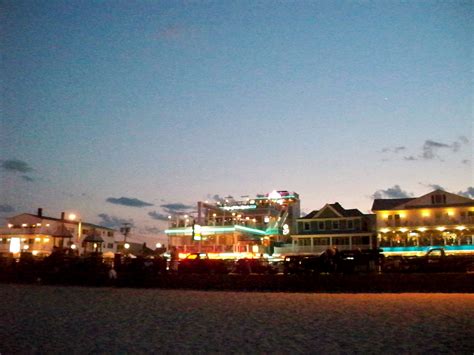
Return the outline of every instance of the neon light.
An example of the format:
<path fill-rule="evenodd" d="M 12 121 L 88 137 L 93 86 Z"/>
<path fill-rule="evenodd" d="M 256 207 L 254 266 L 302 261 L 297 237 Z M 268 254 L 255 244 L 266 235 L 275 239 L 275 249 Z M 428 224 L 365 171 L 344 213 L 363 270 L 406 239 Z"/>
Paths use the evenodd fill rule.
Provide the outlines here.
<path fill-rule="evenodd" d="M 210 233 L 229 232 L 234 232 L 235 230 L 234 226 L 224 227 L 205 226 L 203 226 L 202 229 L 201 233 L 204 234 Z"/>
<path fill-rule="evenodd" d="M 232 206 L 224 206 L 219 208 L 225 210 L 229 211 L 240 210 L 256 209 L 258 207 L 255 205 L 236 205 Z"/>
<path fill-rule="evenodd" d="M 261 230 L 247 227 L 238 225 L 236 225 L 235 228 L 236 230 L 240 230 L 245 231 L 251 233 L 262 235 L 266 235 L 266 232 Z"/>
<path fill-rule="evenodd" d="M 451 246 L 443 245 L 441 246 L 421 246 L 399 247 L 381 247 L 381 248 L 384 253 L 387 252 L 426 252 L 434 248 L 441 248 L 446 250 L 447 251 L 473 251 L 474 253 L 474 245 L 463 245 Z"/>
<path fill-rule="evenodd" d="M 181 229 L 169 229 L 165 230 L 165 233 L 168 234 L 192 234 L 192 228 L 190 227 L 188 228 L 183 228 L 185 229 L 179 228 Z"/>

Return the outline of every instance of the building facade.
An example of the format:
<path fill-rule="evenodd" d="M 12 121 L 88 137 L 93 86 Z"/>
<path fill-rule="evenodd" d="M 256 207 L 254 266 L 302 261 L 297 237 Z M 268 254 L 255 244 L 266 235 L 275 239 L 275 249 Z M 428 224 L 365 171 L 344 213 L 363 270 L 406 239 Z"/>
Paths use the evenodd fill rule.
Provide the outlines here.
<path fill-rule="evenodd" d="M 447 253 L 474 253 L 474 200 L 469 198 L 439 190 L 432 192 L 417 198 L 391 199 L 374 199 L 372 210 L 377 214 L 377 222 L 378 244 L 383 250 L 385 254 L 422 254 L 434 247 L 443 247 Z"/>
<path fill-rule="evenodd" d="M 7 219 L 7 227 L 0 229 L 0 254 L 10 254 L 17 255 L 21 252 L 30 252 L 36 256 L 46 256 L 56 249 L 69 249 L 82 255 L 93 252 L 101 252 L 105 256 L 113 256 L 116 250 L 116 245 L 114 236 L 115 230 L 89 223 L 68 219 L 63 212 L 60 218 L 56 218 L 43 216 L 43 210 L 39 208 L 37 214 L 33 214 L 25 213 L 14 216 Z"/>
<path fill-rule="evenodd" d="M 301 218 L 297 219 L 297 232 L 291 236 L 292 240 L 292 246 L 280 250 L 280 252 L 309 253 L 316 253 L 324 251 L 329 248 L 336 248 L 340 250 L 371 249 L 376 247 L 375 215 L 371 214 L 364 214 L 357 209 L 345 209 L 337 202 L 333 204 L 327 204 L 319 210 L 315 210 Z"/>
<path fill-rule="evenodd" d="M 175 247 L 182 253 L 195 252 L 238 253 L 248 252 L 253 253 L 270 253 L 275 244 L 287 242 L 290 238 L 291 231 L 296 229 L 296 220 L 299 216 L 300 210 L 300 202 L 298 193 L 284 191 L 274 191 L 270 193 L 238 201 L 229 198 L 214 203 L 204 202 L 197 202 L 197 215 L 193 217 L 187 216 L 170 216 L 170 227 L 165 231 L 168 237 L 170 247 Z"/>

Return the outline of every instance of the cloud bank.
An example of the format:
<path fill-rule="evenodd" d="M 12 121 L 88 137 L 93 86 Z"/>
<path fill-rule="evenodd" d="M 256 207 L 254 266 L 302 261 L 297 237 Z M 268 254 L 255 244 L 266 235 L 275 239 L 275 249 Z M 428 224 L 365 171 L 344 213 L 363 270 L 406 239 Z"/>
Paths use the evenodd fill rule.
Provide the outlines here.
<path fill-rule="evenodd" d="M 110 197 L 106 199 L 106 203 L 107 202 L 114 204 L 126 206 L 131 207 L 135 207 L 140 208 L 149 206 L 153 206 L 153 204 L 140 200 L 136 198 L 121 197 L 119 198 Z"/>
<path fill-rule="evenodd" d="M 382 189 L 378 190 L 371 196 L 373 199 L 394 198 L 408 198 L 413 196 L 413 194 L 402 190 L 400 186 L 399 185 L 395 185 L 392 187 L 388 188 L 384 190 Z"/>

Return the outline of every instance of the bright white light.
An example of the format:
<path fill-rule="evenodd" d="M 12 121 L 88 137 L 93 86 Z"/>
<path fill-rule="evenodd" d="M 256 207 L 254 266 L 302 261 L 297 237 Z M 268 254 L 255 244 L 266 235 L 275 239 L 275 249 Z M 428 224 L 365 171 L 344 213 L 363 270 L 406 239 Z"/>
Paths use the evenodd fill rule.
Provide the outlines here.
<path fill-rule="evenodd" d="M 156 243 L 156 248 L 161 248 L 162 246 L 162 244 L 160 243 Z"/>
<path fill-rule="evenodd" d="M 20 238 L 11 238 L 10 242 L 9 251 L 12 253 L 19 253 L 21 249 L 21 242 Z"/>
<path fill-rule="evenodd" d="M 68 217 L 68 219 L 73 221 L 77 218 L 76 214 L 72 213 L 70 213 Z"/>
<path fill-rule="evenodd" d="M 264 218 L 264 222 L 267 223 L 269 223 L 270 219 L 270 217 L 269 216 L 265 216 Z"/>
<path fill-rule="evenodd" d="M 281 194 L 279 193 L 275 190 L 273 190 L 268 196 L 269 199 L 281 199 Z"/>
<path fill-rule="evenodd" d="M 74 244 L 73 244 L 69 247 L 74 250 L 76 249 L 76 245 Z"/>
<path fill-rule="evenodd" d="M 37 250 L 33 250 L 32 253 L 35 257 L 38 253 L 38 251 Z"/>
<path fill-rule="evenodd" d="M 8 228 L 12 228 L 13 226 L 13 224 L 8 224 Z"/>
<path fill-rule="evenodd" d="M 124 248 L 128 250 L 130 248 L 130 244 L 129 243 L 125 243 L 124 246 Z"/>
<path fill-rule="evenodd" d="M 29 249 L 29 245 L 24 245 L 23 248 L 25 250 Z"/>
<path fill-rule="evenodd" d="M 27 227 L 27 225 L 28 224 L 24 223 L 23 222 L 22 227 Z"/>
<path fill-rule="evenodd" d="M 259 249 L 258 245 L 253 245 L 252 248 L 252 252 L 254 253 L 258 253 Z"/>

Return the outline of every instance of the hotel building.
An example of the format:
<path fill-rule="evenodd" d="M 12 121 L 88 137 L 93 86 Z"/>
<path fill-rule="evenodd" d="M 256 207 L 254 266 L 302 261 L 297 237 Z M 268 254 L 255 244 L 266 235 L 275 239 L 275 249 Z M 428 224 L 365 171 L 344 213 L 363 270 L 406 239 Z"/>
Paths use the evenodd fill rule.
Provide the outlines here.
<path fill-rule="evenodd" d="M 440 190 L 436 190 L 423 196 L 415 198 L 391 199 L 374 199 L 372 210 L 377 214 L 377 222 L 378 244 L 383 250 L 385 254 L 422 254 L 434 247 L 443 247 L 447 253 L 474 253 L 474 200 Z"/>
<path fill-rule="evenodd" d="M 357 209 L 344 209 L 338 202 L 331 204 L 327 204 L 319 210 L 315 210 L 303 217 L 297 219 L 297 231 L 291 236 L 292 242 L 291 246 L 277 249 L 279 253 L 317 253 L 322 252 L 329 248 L 337 248 L 338 250 L 371 249 L 376 247 L 375 215 L 371 214 L 364 214 Z"/>
<path fill-rule="evenodd" d="M 63 212 L 60 218 L 56 218 L 43 216 L 43 210 L 39 208 L 37 214 L 33 214 L 25 213 L 14 216 L 7 219 L 8 227 L 0 229 L 0 254 L 12 254 L 17 257 L 20 252 L 30 252 L 34 255 L 39 256 L 48 256 L 55 248 L 75 250 L 82 255 L 94 252 L 101 252 L 105 256 L 113 257 L 116 250 L 113 229 L 108 228 L 85 222 L 74 220 L 72 215 L 67 218 Z"/>
<path fill-rule="evenodd" d="M 203 202 L 198 202 L 196 217 L 182 216 L 170 216 L 170 227 L 165 231 L 168 236 L 170 247 L 175 247 L 182 253 L 198 252 L 235 253 L 249 252 L 254 253 L 271 253 L 275 245 L 287 242 L 290 238 L 291 231 L 296 231 L 296 221 L 300 213 L 300 202 L 298 193 L 284 191 L 274 191 L 270 193 L 238 201 L 227 199 L 215 203 Z"/>

